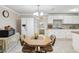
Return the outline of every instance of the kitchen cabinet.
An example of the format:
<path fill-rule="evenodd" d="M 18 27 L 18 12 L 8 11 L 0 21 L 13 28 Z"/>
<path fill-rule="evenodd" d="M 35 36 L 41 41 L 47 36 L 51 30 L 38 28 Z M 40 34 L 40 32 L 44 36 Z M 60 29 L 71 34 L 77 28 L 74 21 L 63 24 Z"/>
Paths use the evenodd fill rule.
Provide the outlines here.
<path fill-rule="evenodd" d="M 61 30 L 55 30 L 54 32 L 57 38 L 65 38 L 65 31 Z"/>
<path fill-rule="evenodd" d="M 49 16 L 47 22 L 49 23 L 53 23 L 53 16 Z"/>
<path fill-rule="evenodd" d="M 79 52 L 79 32 L 72 32 L 72 45 L 73 49 L 77 52 Z"/>
<path fill-rule="evenodd" d="M 65 39 L 71 39 L 72 36 L 71 33 L 72 30 L 65 30 Z"/>
<path fill-rule="evenodd" d="M 62 29 L 62 20 L 56 19 L 58 20 L 53 20 L 53 28 L 56 29 Z"/>
<path fill-rule="evenodd" d="M 64 30 L 58 29 L 60 30 L 55 29 L 53 30 L 48 30 L 47 33 L 48 37 L 49 36 L 53 34 L 57 37 L 55 38 L 65 38 L 66 33 L 65 35 L 66 32 Z"/>
<path fill-rule="evenodd" d="M 75 31 L 79 31 L 79 29 L 54 29 L 52 30 L 47 30 L 46 32 L 46 36 L 47 34 L 50 38 L 50 35 L 54 34 L 55 36 L 56 34 L 56 38 L 61 39 L 71 39 L 72 37 L 72 33 L 70 32 Z"/>
<path fill-rule="evenodd" d="M 79 24 L 79 16 L 64 16 L 63 24 Z"/>
<path fill-rule="evenodd" d="M 53 23 L 53 20 L 63 20 L 63 16 L 55 15 L 53 16 L 48 16 L 48 23 Z"/>
<path fill-rule="evenodd" d="M 63 19 L 63 16 L 59 15 L 55 15 L 54 14 L 53 19 Z"/>
<path fill-rule="evenodd" d="M 61 23 L 66 24 L 79 24 L 79 16 L 69 16 L 63 15 L 65 16 L 59 15 L 51 15 L 53 16 L 48 16 L 48 23 L 53 23 L 53 20 L 62 20 L 63 22 Z"/>

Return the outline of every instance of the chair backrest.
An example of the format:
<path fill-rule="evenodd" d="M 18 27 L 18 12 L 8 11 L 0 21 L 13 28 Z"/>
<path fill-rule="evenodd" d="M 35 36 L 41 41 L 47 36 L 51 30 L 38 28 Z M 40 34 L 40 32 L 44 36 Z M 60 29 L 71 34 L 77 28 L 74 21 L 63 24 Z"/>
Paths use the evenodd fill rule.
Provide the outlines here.
<path fill-rule="evenodd" d="M 50 38 L 52 41 L 52 45 L 54 46 L 56 39 L 56 37 L 53 33 L 50 37 Z"/>
<path fill-rule="evenodd" d="M 51 36 L 50 34 L 50 39 L 52 40 L 56 39 L 56 37 L 53 33 Z"/>

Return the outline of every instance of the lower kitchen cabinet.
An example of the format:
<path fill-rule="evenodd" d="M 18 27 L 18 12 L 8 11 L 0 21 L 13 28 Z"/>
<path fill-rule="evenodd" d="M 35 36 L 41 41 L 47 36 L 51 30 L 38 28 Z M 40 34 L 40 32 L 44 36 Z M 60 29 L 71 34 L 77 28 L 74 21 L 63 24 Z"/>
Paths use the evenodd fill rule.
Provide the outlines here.
<path fill-rule="evenodd" d="M 52 30 L 48 30 L 46 31 L 46 35 L 50 36 L 51 35 L 53 34 L 57 37 L 55 38 L 62 39 L 71 39 L 72 37 L 72 36 L 71 32 L 74 31 L 79 31 L 79 28 L 78 30 L 74 29 L 54 29 Z"/>
<path fill-rule="evenodd" d="M 47 35 L 49 36 L 53 34 L 57 37 L 55 38 L 65 38 L 66 36 L 66 32 L 62 30 L 50 30 L 52 31 L 47 31 Z"/>

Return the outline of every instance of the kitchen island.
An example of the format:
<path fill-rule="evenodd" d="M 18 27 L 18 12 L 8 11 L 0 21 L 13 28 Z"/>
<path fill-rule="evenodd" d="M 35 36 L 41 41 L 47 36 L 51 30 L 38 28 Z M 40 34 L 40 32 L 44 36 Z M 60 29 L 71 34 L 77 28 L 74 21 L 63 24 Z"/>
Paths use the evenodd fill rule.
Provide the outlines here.
<path fill-rule="evenodd" d="M 72 34 L 72 45 L 75 51 L 79 52 L 79 31 L 73 31 Z"/>
<path fill-rule="evenodd" d="M 56 35 L 56 38 L 61 39 L 72 39 L 72 31 L 74 31 L 75 33 L 75 31 L 79 32 L 79 29 L 54 29 L 50 30 L 46 30 L 45 34 L 46 32 L 46 36 L 47 34 L 49 36 L 53 34 Z"/>

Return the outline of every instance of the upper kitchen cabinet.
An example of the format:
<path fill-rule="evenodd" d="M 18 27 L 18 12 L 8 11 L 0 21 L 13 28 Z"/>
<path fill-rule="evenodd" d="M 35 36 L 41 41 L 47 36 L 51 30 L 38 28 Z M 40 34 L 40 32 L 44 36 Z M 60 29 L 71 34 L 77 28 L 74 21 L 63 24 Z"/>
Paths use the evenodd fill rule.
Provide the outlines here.
<path fill-rule="evenodd" d="M 48 16 L 48 18 L 47 22 L 49 23 L 53 23 L 53 16 Z"/>
<path fill-rule="evenodd" d="M 48 23 L 53 23 L 53 20 L 63 20 L 63 16 L 57 15 L 51 15 L 53 16 L 48 16 Z"/>
<path fill-rule="evenodd" d="M 79 16 L 64 16 L 63 24 L 79 24 Z"/>
<path fill-rule="evenodd" d="M 63 16 L 59 15 L 55 15 L 54 14 L 53 19 L 63 19 Z"/>

